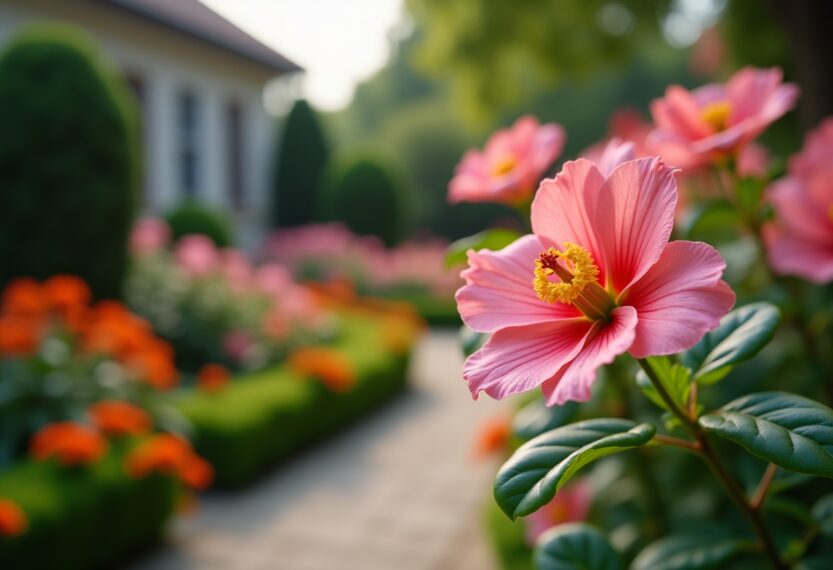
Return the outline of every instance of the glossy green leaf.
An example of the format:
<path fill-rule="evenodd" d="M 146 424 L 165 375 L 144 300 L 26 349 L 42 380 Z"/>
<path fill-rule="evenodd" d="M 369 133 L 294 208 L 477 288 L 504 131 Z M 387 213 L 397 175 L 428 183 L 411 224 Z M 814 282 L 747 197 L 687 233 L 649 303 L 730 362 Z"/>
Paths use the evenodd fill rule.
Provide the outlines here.
<path fill-rule="evenodd" d="M 699 343 L 681 355 L 681 363 L 692 370 L 695 380 L 703 384 L 710 384 L 723 378 L 734 366 L 751 358 L 771 341 L 780 321 L 780 315 L 776 307 L 768 303 L 761 302 L 747 305 L 733 311 L 723 318 L 718 328 L 706 334 Z"/>
<path fill-rule="evenodd" d="M 556 526 L 539 537 L 534 549 L 534 565 L 537 570 L 619 570 L 621 566 L 619 555 L 612 547 L 604 535 L 595 528 L 583 523 L 570 523 Z"/>
<path fill-rule="evenodd" d="M 458 265 L 463 265 L 467 263 L 467 252 L 469 249 L 478 250 L 482 249 L 499 250 L 513 242 L 522 235 L 512 230 L 506 229 L 490 229 L 456 241 L 451 244 L 448 249 L 445 260 L 446 267 L 452 267 Z"/>
<path fill-rule="evenodd" d="M 487 333 L 476 332 L 464 324 L 460 329 L 459 336 L 462 350 L 465 357 L 469 356 L 475 352 L 488 340 L 489 336 Z"/>
<path fill-rule="evenodd" d="M 666 537 L 650 544 L 638 555 L 631 566 L 631 570 L 704 570 L 729 567 L 728 562 L 738 554 L 745 551 L 750 551 L 755 548 L 755 544 L 749 541 L 731 537 L 717 532 L 711 532 L 686 535 L 679 535 Z"/>
<path fill-rule="evenodd" d="M 677 406 L 683 409 L 687 409 L 691 385 L 691 373 L 689 369 L 677 363 L 673 363 L 668 357 L 651 357 L 647 359 L 665 389 Z M 637 374 L 637 384 L 643 393 L 654 403 L 662 409 L 668 409 L 667 405 L 645 372 L 640 369 Z"/>
<path fill-rule="evenodd" d="M 828 538 L 833 538 L 833 494 L 829 494 L 818 500 L 813 506 L 812 511 L 812 515 L 814 519 L 819 525 L 820 532 Z"/>
<path fill-rule="evenodd" d="M 783 392 L 763 392 L 749 395 L 733 401 L 717 411 L 700 417 L 699 422 L 703 429 L 739 444 L 753 454 L 788 470 L 833 478 L 833 410 L 815 401 L 796 395 Z"/>
<path fill-rule="evenodd" d="M 583 466 L 604 456 L 648 443 L 656 432 L 652 424 L 638 424 L 632 420 L 604 418 L 587 420 L 552 430 L 531 440 L 519 448 L 497 473 L 494 491 L 495 499 L 503 511 L 512 518 L 528 515 L 548 503 L 559 489 Z"/>
<path fill-rule="evenodd" d="M 513 434 L 519 439 L 527 441 L 548 431 L 565 425 L 571 420 L 579 406 L 577 402 L 569 401 L 559 406 L 548 407 L 543 399 L 538 399 L 521 408 L 513 420 Z"/>

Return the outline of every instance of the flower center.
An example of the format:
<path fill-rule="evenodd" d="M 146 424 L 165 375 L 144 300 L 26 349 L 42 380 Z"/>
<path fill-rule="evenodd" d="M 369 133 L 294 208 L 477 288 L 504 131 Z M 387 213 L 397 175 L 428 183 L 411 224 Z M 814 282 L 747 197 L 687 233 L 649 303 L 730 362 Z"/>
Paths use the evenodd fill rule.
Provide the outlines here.
<path fill-rule="evenodd" d="M 511 155 L 505 155 L 492 165 L 492 174 L 496 177 L 502 176 L 512 171 L 517 164 L 517 158 Z"/>
<path fill-rule="evenodd" d="M 591 254 L 585 248 L 573 243 L 565 242 L 563 251 L 551 248 L 541 253 L 535 263 L 533 287 L 539 299 L 550 304 L 558 302 L 573 305 L 592 320 L 606 319 L 616 305 L 610 294 L 601 287 L 597 281 L 599 270 L 593 261 Z M 553 275 L 559 278 L 559 282 L 550 279 Z"/>
<path fill-rule="evenodd" d="M 731 106 L 729 102 L 724 100 L 710 103 L 704 106 L 700 113 L 703 120 L 718 132 L 725 130 L 727 128 L 729 116 L 731 112 Z"/>

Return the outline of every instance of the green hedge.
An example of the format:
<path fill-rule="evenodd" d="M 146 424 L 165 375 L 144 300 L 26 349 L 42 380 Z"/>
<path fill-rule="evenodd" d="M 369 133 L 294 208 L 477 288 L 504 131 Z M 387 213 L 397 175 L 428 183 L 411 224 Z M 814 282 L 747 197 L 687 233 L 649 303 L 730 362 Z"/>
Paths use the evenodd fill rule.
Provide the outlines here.
<path fill-rule="evenodd" d="M 29 520 L 29 527 L 23 535 L 13 539 L 0 538 L 0 568 L 20 570 L 37 569 L 60 569 L 65 570 L 95 568 L 109 565 L 145 544 L 153 542 L 158 536 L 165 521 L 174 511 L 176 495 L 176 483 L 173 478 L 157 475 L 138 480 L 127 477 L 123 467 L 124 453 L 113 449 L 99 463 L 89 468 L 64 469 L 51 462 L 24 461 L 0 474 L 0 497 L 10 498 L 20 505 Z"/>
<path fill-rule="evenodd" d="M 376 319 L 351 315 L 344 323 L 344 332 L 335 348 L 343 350 L 353 364 L 357 378 L 355 389 L 345 394 L 331 393 L 314 380 L 301 378 L 285 367 L 280 366 L 236 380 L 220 393 L 194 393 L 179 403 L 179 408 L 194 425 L 196 450 L 214 465 L 217 485 L 231 487 L 243 485 L 275 463 L 329 435 L 374 409 L 400 391 L 405 385 L 408 356 L 392 354 L 378 349 L 379 327 Z"/>
<path fill-rule="evenodd" d="M 512 521 L 502 512 L 493 498 L 489 496 L 483 512 L 483 522 L 489 542 L 496 557 L 500 570 L 533 570 L 532 549 L 526 544 L 524 522 L 520 519 Z"/>
<path fill-rule="evenodd" d="M 166 220 L 171 229 L 173 242 L 187 235 L 198 234 L 209 237 L 217 247 L 223 248 L 232 245 L 232 233 L 229 220 L 220 212 L 210 209 L 197 202 L 190 201 L 183 203 L 166 215 Z"/>

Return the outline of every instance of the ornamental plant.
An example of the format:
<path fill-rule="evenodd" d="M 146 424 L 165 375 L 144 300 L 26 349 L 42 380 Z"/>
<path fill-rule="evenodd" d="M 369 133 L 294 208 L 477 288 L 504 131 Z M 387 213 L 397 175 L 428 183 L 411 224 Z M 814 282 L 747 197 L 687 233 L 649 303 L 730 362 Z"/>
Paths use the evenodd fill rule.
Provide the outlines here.
<path fill-rule="evenodd" d="M 652 105 L 654 126 L 632 130 L 634 141 L 616 137 L 588 150 L 584 157 L 564 163 L 556 176 L 539 181 L 536 193 L 514 203 L 520 213 L 530 212 L 529 235 L 488 231 L 453 245 L 448 260 L 467 260 L 456 299 L 463 322 L 464 378 L 474 398 L 483 392 L 496 399 L 527 392 L 512 422 L 509 457 L 497 474 L 493 494 L 498 507 L 511 519 L 524 518 L 527 538 L 535 540 L 528 562 L 537 569 L 827 568 L 833 566 L 833 446 L 831 309 L 830 272 L 831 139 L 829 121 L 808 136 L 804 149 L 791 159 L 784 179 L 771 180 L 768 153 L 754 141 L 767 127 L 793 107 L 798 88 L 781 80 L 781 71 L 746 68 L 721 85 L 708 85 L 691 92 L 673 86 Z M 491 190 L 485 177 L 477 189 L 486 197 Z M 451 182 L 449 200 L 460 200 Z"/>
<path fill-rule="evenodd" d="M 224 366 L 231 371 L 254 370 L 282 360 L 292 348 L 335 336 L 338 322 L 310 290 L 296 283 L 287 269 L 273 262 L 255 266 L 242 251 L 230 248 L 219 248 L 205 235 L 186 235 L 171 245 L 171 231 L 162 220 L 151 219 L 138 222 L 131 240 L 133 256 L 132 270 L 126 286 L 128 305 L 152 324 L 153 329 L 173 345 L 179 368 L 195 376 L 205 364 L 212 363 Z"/>

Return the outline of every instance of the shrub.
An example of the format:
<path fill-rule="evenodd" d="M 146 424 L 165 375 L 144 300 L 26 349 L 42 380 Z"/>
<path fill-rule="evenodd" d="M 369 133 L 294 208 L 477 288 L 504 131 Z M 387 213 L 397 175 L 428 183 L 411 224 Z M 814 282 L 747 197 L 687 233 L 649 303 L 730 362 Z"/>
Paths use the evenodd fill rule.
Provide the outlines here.
<path fill-rule="evenodd" d="M 306 101 L 298 100 L 287 117 L 277 151 L 275 167 L 276 171 L 273 177 L 272 221 L 274 226 L 284 227 L 308 224 L 315 218 L 316 192 L 319 186 L 321 176 L 329 156 L 329 147 L 324 133 L 315 114 Z"/>
<path fill-rule="evenodd" d="M 135 108 L 124 85 L 112 70 L 105 66 L 96 47 L 82 33 L 63 26 L 38 26 L 21 32 L 0 56 L 0 186 L 0 265 L 3 269 L 0 286 L 14 277 L 25 275 L 41 278 L 60 273 L 78 275 L 88 283 L 97 297 L 120 297 L 127 264 L 127 240 L 133 210 L 137 176 Z"/>
<path fill-rule="evenodd" d="M 329 163 L 323 176 L 320 194 L 321 202 L 320 210 L 324 219 L 330 221 L 342 221 L 353 231 L 360 234 L 377 236 L 388 246 L 393 246 L 404 236 L 406 227 L 407 207 L 404 194 L 398 174 L 390 163 L 373 154 L 361 153 L 340 157 Z"/>
<path fill-rule="evenodd" d="M 220 214 L 207 208 L 196 202 L 185 202 L 167 215 L 166 220 L 170 227 L 174 242 L 186 235 L 199 234 L 209 237 L 217 247 L 227 247 L 231 245 L 231 232 L 228 220 Z"/>

